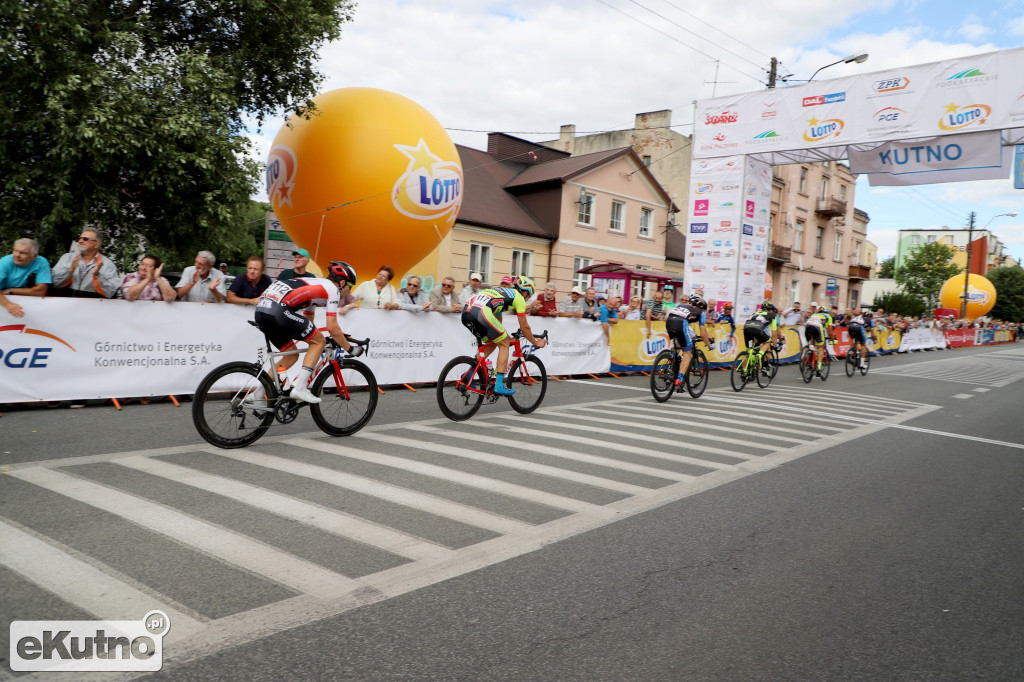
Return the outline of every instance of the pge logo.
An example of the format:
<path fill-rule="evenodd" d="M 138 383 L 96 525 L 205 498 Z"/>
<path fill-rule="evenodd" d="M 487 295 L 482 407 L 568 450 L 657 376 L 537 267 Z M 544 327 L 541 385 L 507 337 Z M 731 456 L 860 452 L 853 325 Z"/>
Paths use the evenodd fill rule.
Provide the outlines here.
<path fill-rule="evenodd" d="M 983 104 L 975 104 L 960 106 L 953 103 L 945 106 L 945 110 L 939 122 L 938 127 L 943 130 L 959 130 L 975 124 L 979 126 L 983 125 L 987 122 L 987 118 L 991 113 L 991 108 Z"/>
<path fill-rule="evenodd" d="M 457 215 L 463 199 L 463 176 L 461 166 L 456 161 L 446 161 L 432 153 L 424 140 L 420 139 L 416 146 L 394 144 L 394 148 L 410 159 L 405 171 L 397 180 L 392 191 L 392 202 L 396 210 L 411 218 L 423 220 L 434 220 L 450 214 Z"/>
<path fill-rule="evenodd" d="M 808 121 L 808 127 L 803 134 L 803 138 L 809 142 L 816 142 L 824 140 L 830 137 L 839 137 L 844 126 L 844 122 L 840 119 L 828 119 L 821 121 L 813 118 Z"/>
<path fill-rule="evenodd" d="M 873 115 L 877 123 L 899 123 L 901 118 L 906 112 L 900 108 L 892 107 L 887 107 L 878 111 Z"/>
<path fill-rule="evenodd" d="M 24 345 L 15 340 L 11 336 L 3 335 L 0 339 L 0 362 L 6 367 L 12 369 L 23 369 L 27 368 L 36 369 L 46 367 L 50 355 L 54 350 L 53 346 L 41 347 L 35 347 Z M 59 342 L 74 352 L 78 351 L 61 338 L 39 329 L 30 328 L 25 325 L 9 325 L 0 327 L 0 333 L 11 332 L 33 335 L 50 339 Z"/>

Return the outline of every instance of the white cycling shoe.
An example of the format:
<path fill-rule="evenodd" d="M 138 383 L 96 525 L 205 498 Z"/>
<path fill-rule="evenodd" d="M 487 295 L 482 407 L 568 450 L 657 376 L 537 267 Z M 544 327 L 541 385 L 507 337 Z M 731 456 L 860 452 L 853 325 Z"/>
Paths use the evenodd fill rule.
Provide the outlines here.
<path fill-rule="evenodd" d="M 302 386 L 294 386 L 291 391 L 290 396 L 292 399 L 310 403 L 320 403 L 322 399 L 312 394 L 308 387 Z"/>

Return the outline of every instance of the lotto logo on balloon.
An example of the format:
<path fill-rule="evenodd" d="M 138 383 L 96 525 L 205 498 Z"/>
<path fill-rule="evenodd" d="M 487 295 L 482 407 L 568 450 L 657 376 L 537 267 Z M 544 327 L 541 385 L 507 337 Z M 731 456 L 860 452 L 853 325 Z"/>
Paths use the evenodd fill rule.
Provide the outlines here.
<path fill-rule="evenodd" d="M 291 191 L 294 186 L 296 170 L 296 159 L 295 154 L 288 146 L 279 145 L 272 148 L 269 155 L 266 173 L 266 189 L 269 201 L 274 206 L 291 206 Z"/>
<path fill-rule="evenodd" d="M 440 218 L 452 212 L 457 212 L 461 204 L 463 181 L 461 167 L 457 163 L 445 161 L 432 153 L 424 140 L 420 139 L 415 147 L 395 144 L 394 148 L 407 157 L 409 162 L 405 172 L 394 185 L 393 201 L 395 208 L 402 214 L 414 219 L 427 220 Z"/>

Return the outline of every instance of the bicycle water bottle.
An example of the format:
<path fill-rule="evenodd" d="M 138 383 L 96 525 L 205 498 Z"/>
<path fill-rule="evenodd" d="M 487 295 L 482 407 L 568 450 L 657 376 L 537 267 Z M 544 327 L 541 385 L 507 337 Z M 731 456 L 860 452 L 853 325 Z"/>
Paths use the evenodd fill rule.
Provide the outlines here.
<path fill-rule="evenodd" d="M 708 345 L 708 347 L 710 351 L 714 351 L 715 349 L 715 345 L 716 345 L 714 340 L 712 340 Z"/>

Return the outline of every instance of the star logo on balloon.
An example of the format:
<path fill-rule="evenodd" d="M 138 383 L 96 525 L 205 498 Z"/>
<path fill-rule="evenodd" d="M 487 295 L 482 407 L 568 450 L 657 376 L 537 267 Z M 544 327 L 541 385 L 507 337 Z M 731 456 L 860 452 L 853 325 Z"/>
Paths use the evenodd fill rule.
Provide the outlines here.
<path fill-rule="evenodd" d="M 393 193 L 393 206 L 402 214 L 415 219 L 432 220 L 449 214 L 456 215 L 461 204 L 463 193 L 463 179 L 461 167 L 458 163 L 446 161 L 430 151 L 426 142 L 421 138 L 415 146 L 394 143 L 394 148 L 409 159 L 405 172 L 396 181 Z"/>
<path fill-rule="evenodd" d="M 275 208 L 286 205 L 292 206 L 291 193 L 293 188 L 297 167 L 296 155 L 292 149 L 283 145 L 276 145 L 271 150 L 269 155 L 265 173 L 267 194 L 270 202 Z"/>

